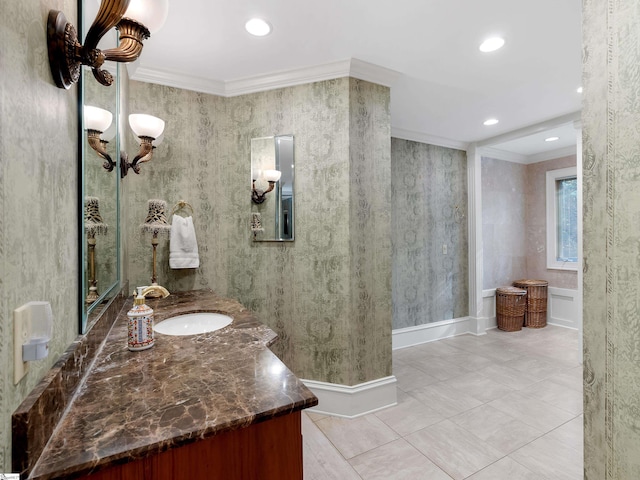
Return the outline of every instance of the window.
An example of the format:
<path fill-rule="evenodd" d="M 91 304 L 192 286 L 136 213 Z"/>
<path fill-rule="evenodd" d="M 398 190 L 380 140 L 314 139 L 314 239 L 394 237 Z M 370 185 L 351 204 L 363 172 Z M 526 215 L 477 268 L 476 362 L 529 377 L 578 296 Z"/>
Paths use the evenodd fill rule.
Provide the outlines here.
<path fill-rule="evenodd" d="M 577 270 L 578 260 L 578 213 L 577 197 L 578 191 L 576 167 L 547 171 L 546 175 L 547 205 L 547 269 L 560 269 Z"/>

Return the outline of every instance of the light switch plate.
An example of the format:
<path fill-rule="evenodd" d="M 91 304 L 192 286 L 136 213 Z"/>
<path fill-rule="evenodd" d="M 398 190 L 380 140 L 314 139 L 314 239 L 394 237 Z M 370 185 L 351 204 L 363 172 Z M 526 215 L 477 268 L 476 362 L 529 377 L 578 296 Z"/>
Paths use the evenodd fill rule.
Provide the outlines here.
<path fill-rule="evenodd" d="M 26 375 L 29 369 L 29 365 L 28 362 L 23 362 L 22 348 L 23 344 L 27 342 L 30 336 L 31 330 L 31 312 L 29 306 L 26 304 L 14 310 L 14 384 L 18 384 L 22 378 Z"/>

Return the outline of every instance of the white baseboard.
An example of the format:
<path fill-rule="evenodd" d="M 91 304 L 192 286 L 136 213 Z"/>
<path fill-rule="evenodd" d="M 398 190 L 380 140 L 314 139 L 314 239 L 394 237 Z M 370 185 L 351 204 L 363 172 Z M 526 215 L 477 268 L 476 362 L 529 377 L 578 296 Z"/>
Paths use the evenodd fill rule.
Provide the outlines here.
<path fill-rule="evenodd" d="M 435 322 L 417 326 L 398 329 L 392 331 L 392 349 L 394 350 L 426 343 L 467 333 L 472 333 L 471 319 L 467 317 L 460 318 Z"/>
<path fill-rule="evenodd" d="M 554 325 L 575 329 L 579 329 L 579 322 L 581 305 L 578 304 L 578 290 L 548 287 L 548 323 Z"/>
<path fill-rule="evenodd" d="M 488 289 L 482 291 L 483 303 L 483 313 L 485 320 L 485 326 L 487 330 L 490 329 L 497 328 L 496 305 L 495 301 L 495 297 L 496 289 Z"/>
<path fill-rule="evenodd" d="M 308 410 L 311 412 L 347 418 L 354 418 L 380 410 L 397 404 L 396 376 L 390 376 L 352 386 L 308 380 L 302 380 L 307 387 L 318 397 L 319 402 L 317 406 Z"/>

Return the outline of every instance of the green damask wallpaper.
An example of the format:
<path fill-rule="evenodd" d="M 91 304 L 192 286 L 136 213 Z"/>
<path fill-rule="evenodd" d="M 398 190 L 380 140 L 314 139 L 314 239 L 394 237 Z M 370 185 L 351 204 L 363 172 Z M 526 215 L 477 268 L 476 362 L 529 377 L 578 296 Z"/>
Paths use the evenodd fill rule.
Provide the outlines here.
<path fill-rule="evenodd" d="M 0 0 L 0 61 L 2 72 L 0 76 L 0 396 L 0 472 L 11 472 L 11 414 L 78 334 L 78 271 L 77 210 L 77 92 L 75 87 L 68 91 L 55 87 L 49 68 L 46 38 L 46 23 L 49 9 L 63 10 L 69 20 L 75 22 L 77 9 L 75 1 Z M 53 336 L 48 359 L 30 363 L 30 371 L 16 387 L 13 380 L 13 310 L 32 300 L 42 300 L 51 302 L 54 318 Z"/>
<path fill-rule="evenodd" d="M 582 118 L 583 133 L 584 219 L 584 316 L 585 480 L 611 479 L 627 480 L 640 478 L 640 324 L 640 307 L 638 300 L 640 289 L 640 235 L 639 210 L 640 147 L 638 129 L 640 122 L 640 49 L 640 6 L 636 0 L 583 1 L 583 78 L 584 94 Z"/>
<path fill-rule="evenodd" d="M 129 173 L 124 201 L 127 205 L 129 269 L 131 286 L 149 283 L 151 268 L 151 239 L 137 228 L 145 217 L 148 198 L 166 199 L 170 210 L 180 198 L 192 204 L 201 265 L 197 270 L 169 270 L 168 265 L 168 240 L 162 240 L 159 249 L 159 282 L 171 290 L 208 288 L 235 298 L 253 310 L 280 335 L 275 351 L 301 378 L 350 385 L 391 375 L 390 204 L 390 153 L 389 88 L 354 79 L 345 78 L 228 98 L 133 81 L 130 85 L 131 112 L 145 112 L 166 120 L 165 140 L 139 175 Z M 250 138 L 289 133 L 295 136 L 296 168 L 296 241 L 289 244 L 252 242 L 250 227 Z"/>
<path fill-rule="evenodd" d="M 393 281 L 393 328 L 398 329 L 467 316 L 469 300 L 468 291 L 468 234 L 466 214 L 467 210 L 467 167 L 466 152 L 417 142 L 393 138 L 391 142 L 392 168 L 392 199 Z M 447 253 L 443 254 L 443 245 L 447 245 Z"/>

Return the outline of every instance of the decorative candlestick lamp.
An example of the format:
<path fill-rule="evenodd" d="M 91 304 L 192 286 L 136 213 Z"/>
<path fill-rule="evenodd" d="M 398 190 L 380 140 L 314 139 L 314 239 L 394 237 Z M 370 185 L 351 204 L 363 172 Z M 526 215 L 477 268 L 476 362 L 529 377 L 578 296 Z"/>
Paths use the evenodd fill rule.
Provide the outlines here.
<path fill-rule="evenodd" d="M 87 304 L 93 304 L 99 297 L 97 285 L 95 263 L 95 258 L 96 234 L 106 234 L 109 226 L 103 220 L 99 211 L 99 198 L 88 196 L 85 199 L 85 232 L 87 236 L 89 272 L 90 276 L 89 281 L 89 290 L 85 302 Z"/>
<path fill-rule="evenodd" d="M 152 233 L 152 240 L 151 242 L 153 251 L 152 266 L 152 271 L 151 286 L 155 287 L 159 286 L 157 282 L 156 266 L 156 262 L 158 239 L 158 235 L 168 235 L 171 228 L 167 221 L 166 214 L 166 204 L 165 200 L 151 199 L 148 202 L 148 213 L 144 222 L 141 226 L 142 233 Z M 148 298 L 157 298 L 161 296 L 157 288 L 156 291 L 149 292 L 146 296 Z"/>

